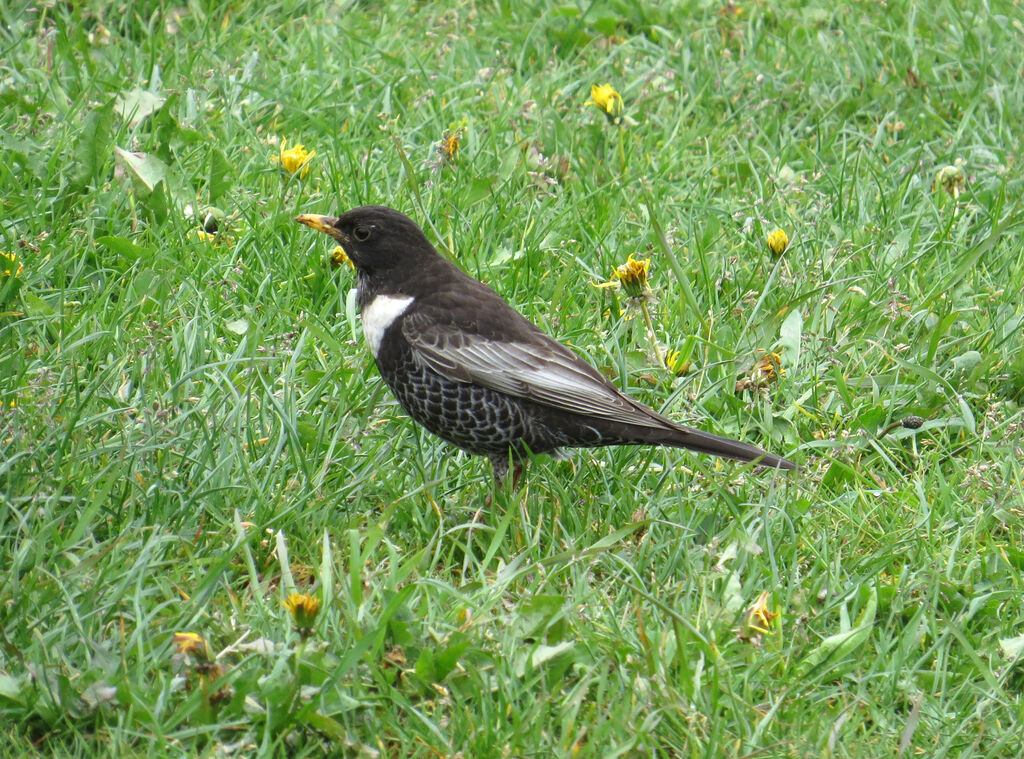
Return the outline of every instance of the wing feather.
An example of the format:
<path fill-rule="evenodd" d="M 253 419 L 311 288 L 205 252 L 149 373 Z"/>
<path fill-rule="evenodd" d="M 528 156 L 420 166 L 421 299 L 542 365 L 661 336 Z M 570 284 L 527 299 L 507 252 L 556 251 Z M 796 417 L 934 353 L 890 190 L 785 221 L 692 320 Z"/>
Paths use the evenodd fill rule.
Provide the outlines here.
<path fill-rule="evenodd" d="M 418 361 L 451 380 L 481 385 L 514 396 L 524 398 L 565 411 L 653 428 L 676 427 L 673 423 L 623 394 L 599 372 L 568 349 L 539 332 L 536 340 L 503 341 L 465 332 L 422 315 L 410 314 L 402 321 L 402 330 Z"/>

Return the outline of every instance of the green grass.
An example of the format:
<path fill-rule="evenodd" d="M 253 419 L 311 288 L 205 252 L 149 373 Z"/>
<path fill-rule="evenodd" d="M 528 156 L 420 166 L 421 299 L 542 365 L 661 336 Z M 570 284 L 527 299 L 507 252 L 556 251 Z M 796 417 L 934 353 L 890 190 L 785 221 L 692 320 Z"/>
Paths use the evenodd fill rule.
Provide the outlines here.
<path fill-rule="evenodd" d="M 0 755 L 88 756 L 691 756 L 1014 756 L 1022 742 L 1024 284 L 1024 88 L 1020 84 L 1021 2 L 741 3 L 738 17 L 715 2 L 473 3 L 95 3 L 10 3 L 0 7 L 0 248 L 17 261 L 0 265 L 0 715 Z M 364 203 L 387 203 L 414 216 L 443 251 L 644 401 L 686 423 L 759 443 L 800 462 L 801 471 L 783 476 L 658 448 L 581 451 L 571 461 L 535 460 L 519 491 L 491 493 L 490 468 L 421 432 L 390 399 L 361 343 L 348 269 L 329 270 L 327 239 L 291 221 L 296 212 L 331 213 Z M 648 306 L 659 349 L 680 350 L 692 368 L 679 378 L 661 366 L 638 303 L 597 287 L 630 254 L 652 260 Z M 303 642 L 280 601 L 297 590 L 324 601 L 312 635 Z M 628 122 L 617 128 L 586 103 L 591 85 L 609 82 L 622 94 Z M 270 161 L 280 137 L 316 151 L 308 177 L 290 176 Z M 735 388 L 765 352 L 779 352 L 785 375 L 752 391 Z M 176 653 L 174 632 L 202 634 L 219 666 Z M 958 198 L 933 183 L 942 167 L 959 164 L 966 183 Z M 776 618 L 763 633 L 750 627 L 748 611 L 764 592 Z M 442 161 L 436 149 L 446 130 L 464 129 L 457 160 Z M 783 257 L 770 254 L 764 237 L 781 226 L 792 241 Z M 212 241 L 195 234 L 208 213 L 223 217 Z M 912 414 L 926 419 L 920 429 L 886 428 Z"/>

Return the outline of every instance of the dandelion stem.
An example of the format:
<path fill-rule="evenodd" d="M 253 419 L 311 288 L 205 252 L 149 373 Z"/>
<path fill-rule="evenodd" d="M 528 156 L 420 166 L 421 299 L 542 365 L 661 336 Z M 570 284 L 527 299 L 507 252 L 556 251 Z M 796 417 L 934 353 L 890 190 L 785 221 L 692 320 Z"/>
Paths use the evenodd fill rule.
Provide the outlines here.
<path fill-rule="evenodd" d="M 620 171 L 620 176 L 625 175 L 626 166 L 626 162 L 624 146 L 625 134 L 624 129 L 619 125 L 617 129 L 618 137 L 618 147 Z"/>
<path fill-rule="evenodd" d="M 665 365 L 663 356 L 655 334 L 651 317 L 649 311 L 646 298 L 639 301 L 647 329 L 649 338 L 651 341 L 659 366 L 664 367 Z"/>
<path fill-rule="evenodd" d="M 644 201 L 647 208 L 651 225 L 655 232 L 656 240 L 663 254 L 667 260 L 683 292 L 684 299 L 695 317 L 706 331 L 710 331 L 708 322 L 701 315 L 700 308 L 690 284 L 689 278 L 677 259 L 668 242 L 663 229 L 657 217 L 652 199 L 647 195 Z"/>

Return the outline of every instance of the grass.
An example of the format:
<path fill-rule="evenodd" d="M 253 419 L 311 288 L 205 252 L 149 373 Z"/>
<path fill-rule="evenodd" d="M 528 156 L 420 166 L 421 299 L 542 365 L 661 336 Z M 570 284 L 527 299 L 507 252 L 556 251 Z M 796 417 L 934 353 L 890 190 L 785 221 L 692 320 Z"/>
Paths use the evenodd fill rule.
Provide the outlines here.
<path fill-rule="evenodd" d="M 1010 756 L 1021 743 L 1024 624 L 1022 488 L 1024 91 L 1019 82 L 1020 2 L 852 3 L 473 3 L 95 3 L 10 3 L 0 8 L 0 250 L 0 491 L 3 503 L 0 549 L 0 755 L 537 756 Z M 801 472 L 782 476 L 657 448 L 583 451 L 569 461 L 535 460 L 520 491 L 491 493 L 489 468 L 424 434 L 394 405 L 361 344 L 348 270 L 327 268 L 328 245 L 291 217 L 381 202 L 411 213 L 443 251 L 647 403 L 688 424 L 753 441 L 799 461 Z M 597 287 L 629 254 L 650 260 L 652 342 L 637 302 Z M 298 635 L 282 601 L 291 591 L 315 595 L 323 604 L 308 638 Z M 627 122 L 617 127 L 586 102 L 591 85 L 609 82 L 623 95 Z M 282 138 L 316 151 L 305 179 L 271 163 Z M 772 351 L 786 372 L 770 381 L 750 373 Z M 690 371 L 677 377 L 657 362 L 660 351 L 677 350 Z M 769 253 L 764 239 L 780 226 L 792 241 L 782 257 Z M 964 180 L 955 197 L 935 178 L 948 165 Z M 462 134 L 454 161 L 436 151 L 446 132 Z M 179 631 L 203 636 L 189 655 L 171 638 Z"/>

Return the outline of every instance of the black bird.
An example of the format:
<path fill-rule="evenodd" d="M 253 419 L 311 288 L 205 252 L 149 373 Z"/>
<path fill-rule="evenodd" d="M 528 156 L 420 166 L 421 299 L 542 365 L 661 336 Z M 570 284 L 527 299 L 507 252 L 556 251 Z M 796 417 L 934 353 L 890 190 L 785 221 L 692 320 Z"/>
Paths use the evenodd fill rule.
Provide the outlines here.
<path fill-rule="evenodd" d="M 295 220 L 338 240 L 358 274 L 357 303 L 362 315 L 363 334 L 383 378 L 409 415 L 434 434 L 469 453 L 488 457 L 499 483 L 507 476 L 511 460 L 520 475 L 522 459 L 528 452 L 554 454 L 562 447 L 592 447 L 629 444 L 666 445 L 780 469 L 796 469 L 794 463 L 752 445 L 679 425 L 624 394 L 595 368 L 526 320 L 489 287 L 467 275 L 440 255 L 414 221 L 396 210 L 381 206 L 364 206 L 335 217 L 302 214 Z"/>

